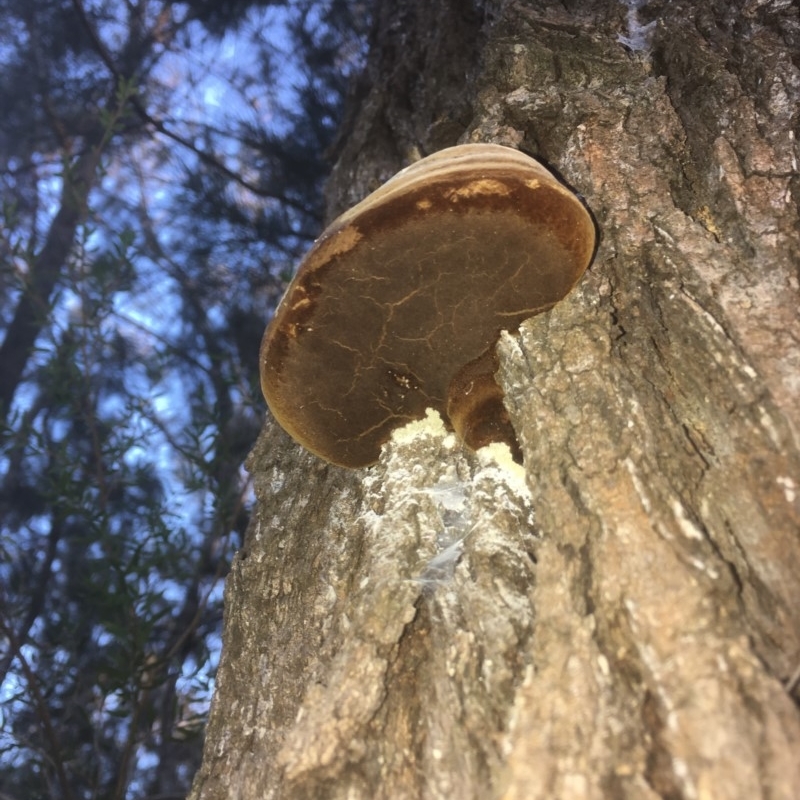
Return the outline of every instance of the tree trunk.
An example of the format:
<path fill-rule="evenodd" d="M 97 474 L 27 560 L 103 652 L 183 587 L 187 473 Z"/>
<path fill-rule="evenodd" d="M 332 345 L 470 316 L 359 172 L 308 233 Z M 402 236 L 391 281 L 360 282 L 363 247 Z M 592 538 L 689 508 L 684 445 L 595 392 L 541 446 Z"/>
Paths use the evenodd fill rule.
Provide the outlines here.
<path fill-rule="evenodd" d="M 10 413 L 12 404 L 37 340 L 51 312 L 51 298 L 74 246 L 77 229 L 86 216 L 89 195 L 95 183 L 102 153 L 103 130 L 99 129 L 94 136 L 87 137 L 84 151 L 69 168 L 63 170 L 59 210 L 55 215 L 40 253 L 32 260 L 28 284 L 20 295 L 16 308 L 0 347 L 0 423 L 5 424 Z"/>
<path fill-rule="evenodd" d="M 540 158 L 584 197 L 597 222 L 601 241 L 593 265 L 568 299 L 500 341 L 500 378 L 523 451 L 526 480 L 488 453 L 468 454 L 430 420 L 390 444 L 374 468 L 348 472 L 315 460 L 268 422 L 249 462 L 257 485 L 258 510 L 227 582 L 224 647 L 203 761 L 192 798 L 239 798 L 800 798 L 800 714 L 792 678 L 800 659 L 800 321 L 797 141 L 794 134 L 800 100 L 800 21 L 796 5 L 778 0 L 637 3 L 498 0 L 468 14 L 458 0 L 387 2 L 378 14 L 365 85 L 328 191 L 331 215 L 363 196 L 412 157 L 460 142 L 487 141 L 516 146 Z"/>

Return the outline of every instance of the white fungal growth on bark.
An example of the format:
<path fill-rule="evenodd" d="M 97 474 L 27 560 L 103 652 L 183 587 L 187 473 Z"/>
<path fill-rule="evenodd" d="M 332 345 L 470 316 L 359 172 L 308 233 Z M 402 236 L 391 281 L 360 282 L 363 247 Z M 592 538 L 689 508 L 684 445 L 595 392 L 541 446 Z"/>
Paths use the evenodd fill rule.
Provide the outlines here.
<path fill-rule="evenodd" d="M 440 550 L 426 564 L 417 579 L 424 585 L 432 586 L 439 582 L 452 578 L 455 567 L 463 552 L 465 537 L 469 534 L 468 497 L 465 483 L 455 475 L 444 475 L 427 493 L 439 511 L 441 526 L 437 536 L 437 546 Z"/>
<path fill-rule="evenodd" d="M 506 444 L 492 444 L 473 453 L 462 446 L 453 434 L 447 431 L 438 413 L 429 409 L 425 418 L 396 430 L 384 450 L 376 472 L 367 479 L 369 519 L 364 519 L 375 536 L 395 538 L 399 553 L 413 543 L 414 555 L 408 562 L 410 580 L 426 589 L 433 590 L 450 581 L 471 540 L 476 537 L 491 537 L 497 533 L 496 528 L 511 524 L 531 530 L 533 522 L 533 511 L 523 468 L 514 462 Z"/>
<path fill-rule="evenodd" d="M 617 40 L 634 52 L 645 52 L 649 50 L 651 42 L 651 37 L 657 21 L 655 20 L 643 26 L 639 19 L 639 9 L 645 5 L 648 0 L 621 0 L 621 3 L 627 7 L 627 34 L 617 34 Z"/>

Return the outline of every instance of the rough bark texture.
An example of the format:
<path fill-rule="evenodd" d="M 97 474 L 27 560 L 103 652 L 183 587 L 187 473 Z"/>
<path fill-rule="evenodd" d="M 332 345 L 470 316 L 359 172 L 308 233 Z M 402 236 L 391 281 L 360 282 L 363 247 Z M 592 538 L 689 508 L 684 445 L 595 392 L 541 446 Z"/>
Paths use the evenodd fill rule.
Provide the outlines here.
<path fill-rule="evenodd" d="M 327 466 L 301 451 L 268 423 L 250 461 L 260 502 L 253 526 L 228 580 L 225 643 L 203 765 L 191 796 L 197 800 L 224 798 L 800 798 L 800 710 L 789 680 L 800 662 L 800 324 L 797 139 L 800 33 L 797 7 L 785 1 L 646 4 L 499 2 L 466 13 L 458 2 L 420 0 L 379 16 L 366 87 L 329 189 L 332 215 L 403 165 L 402 157 L 465 141 L 491 141 L 518 146 L 545 161 L 586 198 L 602 236 L 596 260 L 569 299 L 500 342 L 501 379 L 523 450 L 529 497 L 514 474 L 485 455 L 471 456 L 431 425 L 391 445 L 373 469 L 350 472 Z"/>

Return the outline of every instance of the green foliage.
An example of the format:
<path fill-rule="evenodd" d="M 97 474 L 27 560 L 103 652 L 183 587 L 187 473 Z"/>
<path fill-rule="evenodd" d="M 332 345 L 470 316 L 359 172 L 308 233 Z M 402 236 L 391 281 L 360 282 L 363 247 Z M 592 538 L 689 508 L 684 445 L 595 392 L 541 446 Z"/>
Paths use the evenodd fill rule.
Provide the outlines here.
<path fill-rule="evenodd" d="M 196 4 L 0 0 L 5 29 L 0 38 L 6 62 L 0 78 L 0 101 L 5 115 L 0 144 L 0 383 L 21 363 L 20 376 L 3 383 L 8 403 L 0 405 L 0 795 L 10 798 L 125 798 L 184 795 L 200 758 L 203 729 L 220 645 L 222 581 L 247 523 L 251 491 L 241 465 L 261 424 L 257 350 L 264 325 L 296 260 L 321 226 L 321 185 L 329 165 L 322 156 L 333 142 L 348 72 L 355 62 L 367 20 L 342 2 L 272 3 Z M 295 58 L 282 101 L 276 96 L 278 51 Z M 234 33 L 250 61 L 217 58 Z M 226 109 L 203 103 L 226 85 Z M 16 347 L 18 331 L 31 333 L 32 347 Z M 282 29 L 284 41 L 269 44 L 263 32 Z"/>

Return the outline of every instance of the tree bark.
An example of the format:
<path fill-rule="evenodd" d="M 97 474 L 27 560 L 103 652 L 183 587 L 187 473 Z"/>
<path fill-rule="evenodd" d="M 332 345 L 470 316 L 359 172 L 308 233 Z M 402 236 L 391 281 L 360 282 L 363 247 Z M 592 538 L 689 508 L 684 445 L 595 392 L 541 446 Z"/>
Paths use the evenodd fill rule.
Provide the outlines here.
<path fill-rule="evenodd" d="M 15 394 L 21 382 L 36 341 L 51 311 L 51 298 L 74 245 L 78 226 L 85 219 L 89 194 L 95 182 L 102 152 L 102 129 L 96 135 L 88 139 L 85 150 L 63 174 L 59 208 L 51 224 L 44 244 L 39 254 L 32 260 L 27 284 L 20 295 L 14 314 L 0 348 L 0 421 L 5 422 L 9 415 Z"/>
<path fill-rule="evenodd" d="M 432 420 L 391 443 L 374 468 L 350 472 L 324 464 L 294 445 L 269 420 L 248 464 L 256 480 L 258 509 L 227 583 L 224 646 L 203 761 L 191 798 L 800 798 L 800 712 L 792 679 L 800 661 L 800 320 L 797 140 L 800 22 L 796 6 L 786 1 L 563 3 L 505 0 L 465 13 L 457 0 L 419 1 L 394 11 L 387 1 L 378 12 L 367 81 L 328 189 L 330 214 L 338 213 L 396 170 L 408 156 L 471 140 L 514 145 L 540 158 L 586 198 L 601 236 L 594 264 L 566 301 L 501 339 L 499 376 L 524 455 L 526 481 L 487 453 L 467 454 Z"/>

